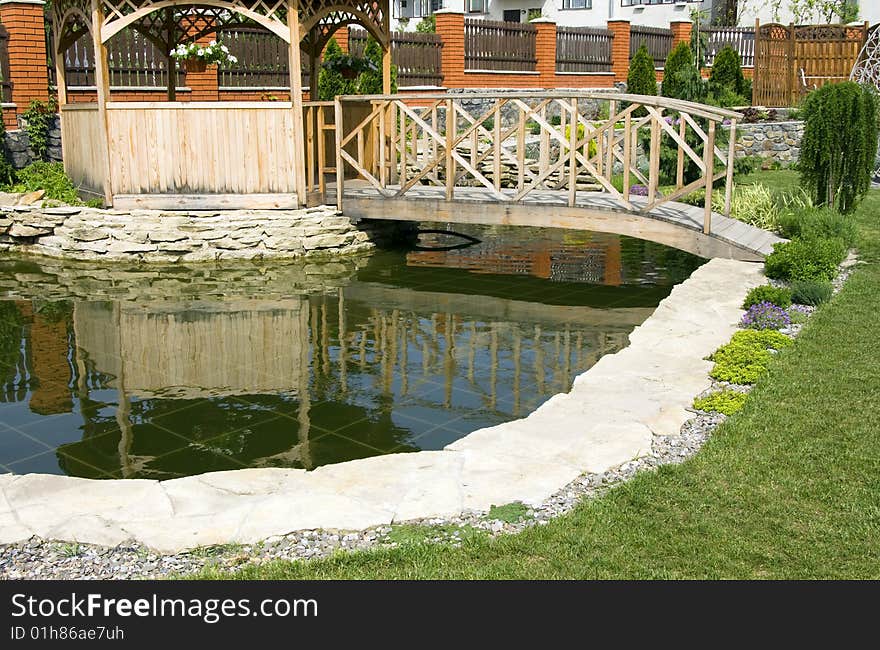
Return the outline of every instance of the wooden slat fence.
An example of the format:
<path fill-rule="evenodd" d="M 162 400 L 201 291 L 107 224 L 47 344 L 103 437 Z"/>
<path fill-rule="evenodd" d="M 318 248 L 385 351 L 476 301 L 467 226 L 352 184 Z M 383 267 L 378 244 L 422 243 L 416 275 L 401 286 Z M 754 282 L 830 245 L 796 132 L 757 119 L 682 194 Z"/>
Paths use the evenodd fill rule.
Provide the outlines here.
<path fill-rule="evenodd" d="M 537 63 L 536 52 L 536 40 L 537 30 L 536 25 L 465 18 L 465 70 L 534 71 Z"/>
<path fill-rule="evenodd" d="M 867 37 L 869 25 L 863 25 L 820 25 L 788 26 L 777 24 L 759 25 L 756 31 L 754 79 L 752 104 L 776 107 L 796 106 L 806 92 L 829 83 L 848 80 Z"/>
<path fill-rule="evenodd" d="M 394 32 L 392 36 L 392 60 L 398 69 L 398 87 L 429 86 L 442 86 L 442 73 L 441 56 L 442 40 L 439 34 L 429 33 Z M 362 56 L 367 43 L 367 31 L 349 28 L 349 47 L 352 54 Z"/>
<path fill-rule="evenodd" d="M 231 53 L 238 58 L 237 63 L 219 67 L 219 88 L 240 88 L 289 89 L 289 56 L 287 44 L 279 37 L 273 33 L 261 28 L 238 27 L 234 29 L 223 30 L 219 35 L 218 40 L 228 47 Z M 302 83 L 308 85 L 308 71 Z"/>
<path fill-rule="evenodd" d="M 110 85 L 118 87 L 167 88 L 168 76 L 165 53 L 138 32 L 126 28 L 110 39 L 107 44 Z M 95 86 L 94 54 L 90 35 L 86 34 L 72 45 L 65 54 L 65 73 L 68 87 Z M 183 70 L 177 69 L 177 87 L 182 86 L 184 81 Z"/>
<path fill-rule="evenodd" d="M 0 99 L 4 102 L 12 102 L 12 85 L 9 79 L 9 55 L 8 51 L 9 35 L 8 30 L 0 24 Z"/>
<path fill-rule="evenodd" d="M 755 50 L 755 31 L 753 27 L 711 27 L 701 29 L 708 37 L 707 65 L 711 66 L 717 53 L 727 45 L 731 46 L 739 53 L 743 67 L 753 67 Z"/>
<path fill-rule="evenodd" d="M 655 68 L 664 68 L 665 61 L 673 46 L 673 34 L 671 29 L 652 27 L 637 25 L 631 25 L 630 32 L 630 56 L 631 60 L 643 42 L 647 45 L 648 51 L 654 60 Z"/>
<path fill-rule="evenodd" d="M 556 72 L 572 73 L 610 72 L 612 68 L 612 46 L 613 32 L 607 29 L 586 27 L 557 27 L 556 56 Z"/>

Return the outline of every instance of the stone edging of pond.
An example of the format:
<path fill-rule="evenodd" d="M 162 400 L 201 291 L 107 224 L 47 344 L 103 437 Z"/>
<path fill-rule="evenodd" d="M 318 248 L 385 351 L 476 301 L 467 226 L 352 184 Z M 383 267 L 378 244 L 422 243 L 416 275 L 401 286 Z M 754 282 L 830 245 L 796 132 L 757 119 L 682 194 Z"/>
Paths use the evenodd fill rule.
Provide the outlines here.
<path fill-rule="evenodd" d="M 571 392 L 554 396 L 528 417 L 472 433 L 441 450 L 381 456 L 321 467 L 311 472 L 292 469 L 249 469 L 212 473 L 161 482 L 149 480 L 94 480 L 52 475 L 0 475 L 0 543 L 21 543 L 33 537 L 114 547 L 132 541 L 156 551 L 171 553 L 202 546 L 232 543 L 251 543 L 300 530 L 363 530 L 410 520 L 454 517 L 517 501 L 536 507 L 585 474 L 596 476 L 650 454 L 660 439 L 680 436 L 693 397 L 710 385 L 707 376 L 711 364 L 704 358 L 730 338 L 741 315 L 740 304 L 747 290 L 763 282 L 760 264 L 718 259 L 706 263 L 662 301 L 652 316 L 631 333 L 629 347 L 607 356 L 575 379 Z"/>
<path fill-rule="evenodd" d="M 367 251 L 392 239 L 402 228 L 412 228 L 412 224 L 382 221 L 356 221 L 342 215 L 332 205 L 296 210 L 225 210 L 203 211 L 111 210 L 74 206 L 42 207 L 17 205 L 0 207 L 0 249 L 51 257 L 91 261 L 192 262 L 237 259 L 292 258 L 315 254 L 345 254 Z"/>

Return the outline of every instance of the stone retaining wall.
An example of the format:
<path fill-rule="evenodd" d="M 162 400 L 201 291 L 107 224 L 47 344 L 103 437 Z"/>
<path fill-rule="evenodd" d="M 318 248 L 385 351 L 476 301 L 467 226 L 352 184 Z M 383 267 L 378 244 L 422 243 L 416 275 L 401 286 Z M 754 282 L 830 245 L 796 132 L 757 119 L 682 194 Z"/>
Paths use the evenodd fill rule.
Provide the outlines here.
<path fill-rule="evenodd" d="M 800 121 L 742 124 L 738 125 L 736 152 L 736 157 L 758 156 L 762 158 L 774 160 L 784 164 L 790 164 L 798 161 L 800 152 L 800 145 L 804 132 L 804 122 Z"/>
<path fill-rule="evenodd" d="M 16 169 L 20 169 L 37 160 L 37 157 L 31 149 L 28 133 L 23 127 L 23 119 L 19 117 L 19 129 L 5 132 L 3 140 L 8 160 Z M 62 161 L 62 149 L 60 123 L 60 117 L 56 116 L 55 123 L 48 133 L 48 148 L 47 153 L 49 161 L 58 162 Z"/>
<path fill-rule="evenodd" d="M 291 258 L 318 253 L 357 253 L 387 243 L 404 232 L 413 230 L 415 224 L 369 220 L 357 223 L 328 206 L 298 210 L 244 210 L 187 212 L 144 210 L 119 211 L 69 206 L 45 208 L 18 205 L 13 207 L 0 207 L 0 250 L 17 250 L 24 253 L 84 260 L 134 260 L 146 262 L 195 262 L 232 259 Z"/>

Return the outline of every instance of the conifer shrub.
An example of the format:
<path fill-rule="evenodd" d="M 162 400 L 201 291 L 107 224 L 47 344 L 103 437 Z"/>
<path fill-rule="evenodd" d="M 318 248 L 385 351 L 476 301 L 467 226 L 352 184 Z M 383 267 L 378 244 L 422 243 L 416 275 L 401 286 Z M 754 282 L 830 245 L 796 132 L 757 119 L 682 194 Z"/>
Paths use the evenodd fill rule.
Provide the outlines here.
<path fill-rule="evenodd" d="M 805 101 L 802 113 L 805 121 L 805 127 L 798 166 L 801 184 L 810 194 L 817 205 L 828 205 L 845 214 L 853 211 L 859 199 L 866 194 L 870 186 L 878 141 L 877 108 L 874 91 L 853 82 L 845 82 L 826 85 L 812 92 Z"/>
<path fill-rule="evenodd" d="M 666 97 L 694 101 L 699 101 L 705 97 L 705 84 L 694 63 L 694 58 L 690 47 L 686 42 L 681 42 L 671 51 L 666 60 L 664 68 L 664 77 L 661 87 L 661 95 Z"/>
<path fill-rule="evenodd" d="M 744 95 L 746 84 L 742 69 L 740 55 L 728 44 L 719 51 L 714 60 L 709 79 L 710 89 L 717 98 L 723 89 L 739 95 Z"/>

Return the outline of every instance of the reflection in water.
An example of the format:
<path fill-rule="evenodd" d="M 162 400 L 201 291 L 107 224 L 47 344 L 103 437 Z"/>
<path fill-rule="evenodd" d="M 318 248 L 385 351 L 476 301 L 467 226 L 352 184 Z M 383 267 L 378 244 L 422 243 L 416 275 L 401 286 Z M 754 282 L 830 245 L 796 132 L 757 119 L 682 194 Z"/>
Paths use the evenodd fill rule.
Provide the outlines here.
<path fill-rule="evenodd" d="M 182 270 L 128 269 L 119 274 L 97 269 L 88 276 L 46 264 L 37 268 L 12 265 L 0 273 L 0 283 L 17 301 L 0 302 L 0 471 L 41 471 L 91 477 L 171 477 L 217 470 L 273 466 L 310 468 L 360 457 L 442 447 L 472 431 L 527 414 L 554 393 L 568 390 L 573 377 L 626 344 L 627 334 L 647 317 L 672 284 L 697 266 L 699 260 L 658 246 L 611 236 L 525 229 L 474 229 L 467 233 L 483 241 L 465 248 L 376 254 L 355 270 L 303 262 L 280 272 L 276 266 L 197 267 L 189 271 L 183 287 L 170 284 Z M 422 248 L 442 247 L 445 235 L 437 233 L 422 238 Z M 47 302 L 41 296 L 61 293 L 71 299 Z M 158 299 L 154 290 L 164 285 L 174 288 Z"/>

